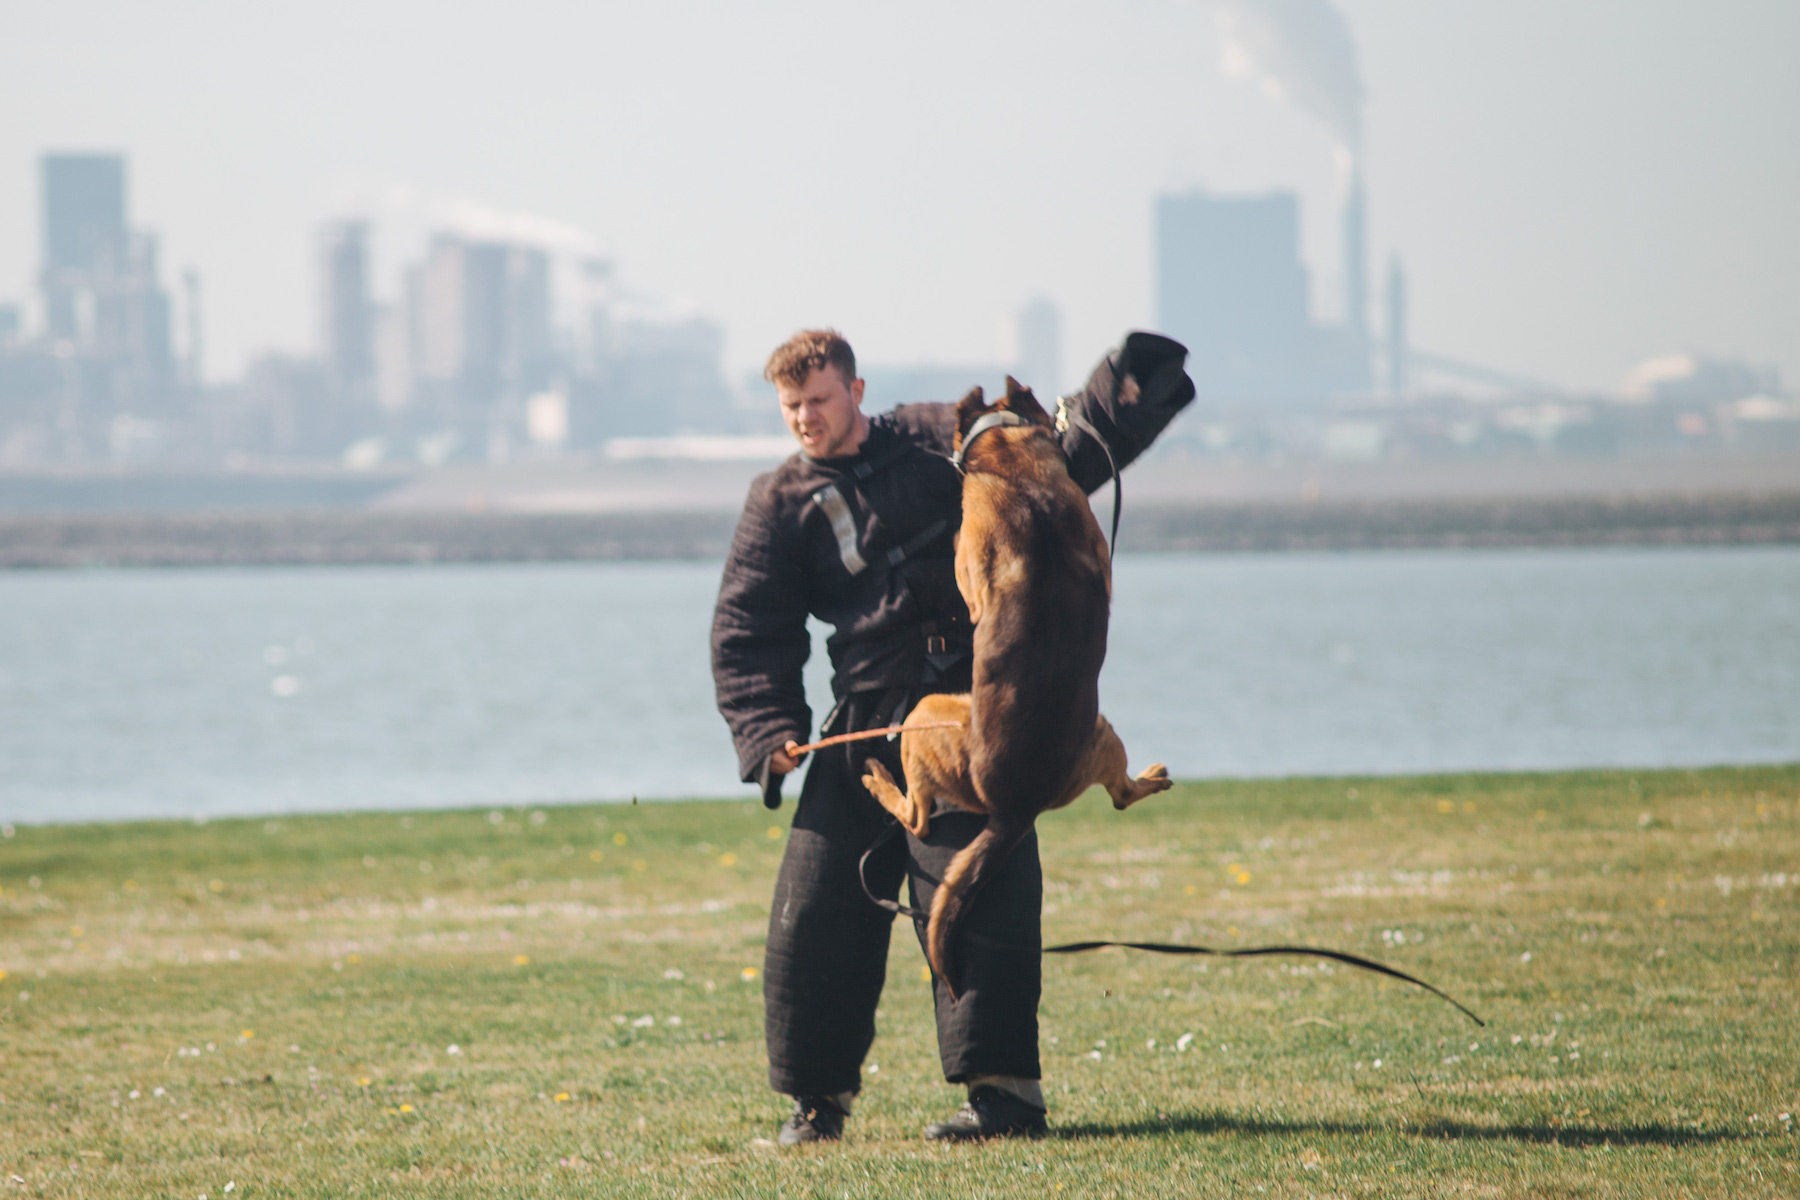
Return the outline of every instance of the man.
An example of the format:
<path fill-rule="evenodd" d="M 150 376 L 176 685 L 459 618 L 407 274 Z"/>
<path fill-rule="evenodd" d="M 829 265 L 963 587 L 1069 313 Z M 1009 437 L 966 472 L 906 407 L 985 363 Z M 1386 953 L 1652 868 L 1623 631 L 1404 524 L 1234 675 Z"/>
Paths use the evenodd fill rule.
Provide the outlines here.
<path fill-rule="evenodd" d="M 759 783 L 771 808 L 812 729 L 801 672 L 810 650 L 808 615 L 829 624 L 835 706 L 820 725 L 821 736 L 898 724 L 923 694 L 970 690 L 972 628 L 953 575 L 954 537 L 961 518 L 960 475 L 950 461 L 955 425 L 954 403 L 906 405 L 872 418 L 862 412 L 864 390 L 850 345 L 833 330 L 801 331 L 775 350 L 765 368 L 800 452 L 753 483 L 726 564 L 711 637 L 718 706 L 732 732 L 744 781 Z M 935 814 L 925 840 L 907 836 L 859 782 L 871 756 L 902 778 L 897 742 L 877 738 L 819 752 L 804 781 L 773 897 L 764 973 L 765 1029 L 772 1086 L 797 1105 L 779 1134 L 782 1145 L 838 1139 L 860 1085 L 862 1061 L 873 1041 L 893 916 L 869 898 L 895 899 L 904 875 L 913 906 L 925 910 L 949 860 L 981 830 L 985 817 L 956 809 Z M 934 979 L 939 1054 L 946 1080 L 968 1085 L 968 1101 L 954 1118 L 926 1128 L 927 1139 L 952 1140 L 1036 1133 L 1046 1127 L 1035 1018 L 1041 983 L 1041 868 L 1033 834 L 984 888 L 958 935 L 983 952 L 965 956 L 959 1001 Z M 1060 402 L 1058 427 L 1073 478 L 1090 493 L 1110 478 L 1107 450 L 1120 468 L 1137 457 L 1194 394 L 1179 343 L 1136 332 L 1095 368 L 1084 389 Z"/>

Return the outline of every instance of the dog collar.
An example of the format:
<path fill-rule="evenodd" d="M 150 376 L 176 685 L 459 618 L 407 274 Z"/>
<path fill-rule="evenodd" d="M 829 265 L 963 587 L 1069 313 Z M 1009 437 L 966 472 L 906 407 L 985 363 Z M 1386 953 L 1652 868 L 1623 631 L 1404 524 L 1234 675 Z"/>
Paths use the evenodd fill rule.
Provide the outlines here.
<path fill-rule="evenodd" d="M 994 428 L 1010 426 L 1021 426 L 1029 424 L 1025 419 L 1009 411 L 996 410 L 984 414 L 975 421 L 963 438 L 960 446 L 952 456 L 951 462 L 960 470 L 969 447 L 980 435 Z"/>

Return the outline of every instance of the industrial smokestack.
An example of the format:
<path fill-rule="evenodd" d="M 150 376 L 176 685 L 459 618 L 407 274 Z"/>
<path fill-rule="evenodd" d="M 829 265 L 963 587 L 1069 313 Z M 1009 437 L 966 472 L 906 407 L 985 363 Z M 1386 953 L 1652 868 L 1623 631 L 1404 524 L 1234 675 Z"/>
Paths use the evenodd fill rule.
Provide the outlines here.
<path fill-rule="evenodd" d="M 1369 333 L 1365 196 L 1362 179 L 1362 85 L 1356 52 L 1346 19 L 1329 0 L 1215 0 L 1219 14 L 1225 74 L 1258 79 L 1267 91 L 1320 121 L 1336 142 L 1347 172 L 1347 191 L 1342 220 L 1344 323 L 1352 375 L 1367 384 Z"/>
<path fill-rule="evenodd" d="M 1365 201 L 1360 169 L 1353 165 L 1343 215 L 1343 240 L 1345 305 L 1344 316 L 1346 329 L 1359 347 L 1367 347 L 1369 332 Z"/>
<path fill-rule="evenodd" d="M 1223 46 L 1225 74 L 1259 79 L 1267 90 L 1320 120 L 1356 166 L 1361 155 L 1363 89 L 1355 49 L 1346 20 L 1328 0 L 1217 0 Z"/>
<path fill-rule="evenodd" d="M 1389 393 L 1396 398 L 1406 396 L 1410 391 L 1407 322 L 1407 301 L 1405 277 L 1398 254 L 1390 257 L 1386 294 L 1387 383 Z"/>
<path fill-rule="evenodd" d="M 203 358 L 201 290 L 201 281 L 197 270 L 189 268 L 183 274 L 183 288 L 187 321 L 186 372 L 188 384 L 197 389 L 203 386 Z"/>

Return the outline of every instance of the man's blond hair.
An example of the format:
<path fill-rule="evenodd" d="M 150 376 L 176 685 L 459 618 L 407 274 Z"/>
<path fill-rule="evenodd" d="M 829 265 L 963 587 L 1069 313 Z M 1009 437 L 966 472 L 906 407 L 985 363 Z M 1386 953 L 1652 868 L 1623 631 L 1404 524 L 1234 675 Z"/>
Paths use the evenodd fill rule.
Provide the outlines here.
<path fill-rule="evenodd" d="M 773 351 L 765 366 L 764 377 L 769 382 L 797 387 L 802 386 L 814 370 L 830 366 L 837 368 L 847 386 L 856 379 L 855 355 L 848 341 L 837 330 L 835 329 L 803 330 L 795 334 Z"/>

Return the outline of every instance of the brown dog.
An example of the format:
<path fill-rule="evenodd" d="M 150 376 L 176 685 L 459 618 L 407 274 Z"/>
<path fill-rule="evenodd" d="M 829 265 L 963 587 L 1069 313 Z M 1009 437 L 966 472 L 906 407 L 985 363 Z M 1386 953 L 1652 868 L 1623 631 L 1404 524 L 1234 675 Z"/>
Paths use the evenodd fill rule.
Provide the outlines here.
<path fill-rule="evenodd" d="M 917 836 L 926 834 L 935 798 L 989 816 L 986 828 L 952 860 L 931 904 L 926 942 L 931 966 L 956 994 L 946 954 L 955 926 L 987 875 L 1000 865 L 1043 811 L 1067 805 L 1095 782 L 1107 788 L 1118 810 L 1171 785 L 1164 767 L 1156 763 L 1134 779 L 1127 774 L 1125 748 L 1098 709 L 1097 681 L 1105 655 L 1110 599 L 1110 553 L 1086 496 L 1070 476 L 1050 419 L 1030 391 L 1008 377 L 1006 397 L 989 407 L 978 387 L 959 402 L 956 447 L 964 469 L 962 526 L 956 544 L 955 576 L 975 624 L 972 693 L 928 696 L 909 714 L 908 722 L 956 720 L 966 728 L 904 733 L 900 744 L 907 789 L 903 795 L 882 764 L 870 759 L 862 781 L 879 802 Z"/>

